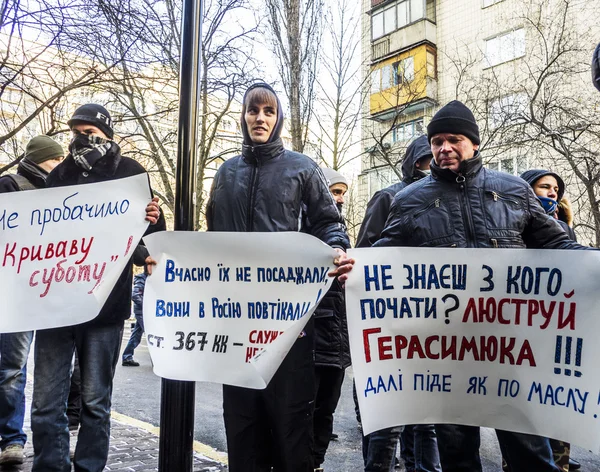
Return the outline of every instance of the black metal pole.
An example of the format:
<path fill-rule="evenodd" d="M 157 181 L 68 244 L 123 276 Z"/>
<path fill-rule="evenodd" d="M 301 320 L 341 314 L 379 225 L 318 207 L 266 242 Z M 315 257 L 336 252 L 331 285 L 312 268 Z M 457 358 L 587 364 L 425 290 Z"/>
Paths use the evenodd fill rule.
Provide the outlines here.
<path fill-rule="evenodd" d="M 203 9 L 202 0 L 183 0 L 180 67 L 178 141 L 174 226 L 175 230 L 194 231 L 194 207 L 193 196 L 195 192 L 196 178 L 197 116 L 198 111 L 202 13 Z M 163 379 L 161 385 L 161 399 L 159 457 L 158 471 L 163 472 L 193 472 L 193 440 L 195 408 L 195 383 Z"/>

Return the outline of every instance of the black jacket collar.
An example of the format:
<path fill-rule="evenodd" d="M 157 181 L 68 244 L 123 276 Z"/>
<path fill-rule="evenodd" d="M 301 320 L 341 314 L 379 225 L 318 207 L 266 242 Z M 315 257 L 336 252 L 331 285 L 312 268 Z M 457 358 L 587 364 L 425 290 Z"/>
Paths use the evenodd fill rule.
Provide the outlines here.
<path fill-rule="evenodd" d="M 459 166 L 458 172 L 455 172 L 448 169 L 443 169 L 438 166 L 436 162 L 432 158 L 431 165 L 431 174 L 435 180 L 454 181 L 458 181 L 457 179 L 461 176 L 468 180 L 476 176 L 480 172 L 483 167 L 482 160 L 480 153 L 476 150 L 474 157 L 470 159 L 462 161 Z"/>
<path fill-rule="evenodd" d="M 274 142 L 258 145 L 248 145 L 244 144 L 242 147 L 242 155 L 244 160 L 252 164 L 263 163 L 284 153 L 284 147 L 281 138 L 277 138 Z"/>

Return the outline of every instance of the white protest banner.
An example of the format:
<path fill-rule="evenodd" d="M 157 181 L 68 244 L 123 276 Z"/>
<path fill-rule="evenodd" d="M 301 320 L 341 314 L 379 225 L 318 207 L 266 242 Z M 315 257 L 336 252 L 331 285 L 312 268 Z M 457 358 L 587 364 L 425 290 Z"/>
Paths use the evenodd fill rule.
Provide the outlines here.
<path fill-rule="evenodd" d="M 149 224 L 145 220 L 145 208 L 151 199 L 147 174 L 101 183 L 0 194 L 0 294 L 3 306 L 0 315 L 0 333 L 33 330 L 78 324 L 95 318 Z"/>
<path fill-rule="evenodd" d="M 217 233 L 171 232 L 153 234 L 144 238 L 150 253 L 158 262 L 146 284 L 144 295 L 144 323 L 155 373 L 159 376 L 176 380 L 207 381 L 258 389 L 265 388 L 296 339 L 304 333 L 303 329 L 318 303 L 328 290 L 331 280 L 327 275 L 333 268 L 334 250 L 314 237 L 301 233 Z"/>
<path fill-rule="evenodd" d="M 449 423 L 476 425 L 540 435 L 567 441 L 598 451 L 600 447 L 600 344 L 597 339 L 600 333 L 599 301 L 600 253 L 595 251 L 411 248 L 368 248 L 348 251 L 357 262 L 345 287 L 352 358 L 364 434 L 395 425 Z"/>

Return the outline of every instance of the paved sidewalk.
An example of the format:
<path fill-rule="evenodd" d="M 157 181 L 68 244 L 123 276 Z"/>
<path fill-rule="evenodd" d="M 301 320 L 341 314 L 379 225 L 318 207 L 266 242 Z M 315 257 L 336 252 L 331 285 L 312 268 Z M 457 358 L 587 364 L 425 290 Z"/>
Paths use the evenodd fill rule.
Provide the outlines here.
<path fill-rule="evenodd" d="M 144 472 L 157 471 L 159 438 L 153 433 L 142 428 L 130 425 L 114 419 L 111 422 L 111 437 L 108 461 L 105 471 L 126 472 Z M 219 472 L 226 471 L 228 467 L 195 452 L 193 472 Z M 26 459 L 25 464 L 17 467 L 0 466 L 0 472 L 31 472 L 33 457 L 33 448 L 29 440 L 25 449 Z M 28 438 L 32 438 L 28 423 L 26 428 Z"/>

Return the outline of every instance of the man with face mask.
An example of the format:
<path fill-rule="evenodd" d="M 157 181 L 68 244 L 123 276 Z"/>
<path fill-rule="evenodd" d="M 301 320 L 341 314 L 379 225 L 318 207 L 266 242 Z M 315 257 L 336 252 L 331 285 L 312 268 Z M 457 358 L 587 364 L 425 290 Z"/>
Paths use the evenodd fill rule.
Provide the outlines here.
<path fill-rule="evenodd" d="M 26 366 L 33 335 L 32 331 L 25 332 L 0 334 L 0 447 L 3 451 L 0 455 L 0 465 L 11 465 L 22 464 L 24 460 L 23 448 L 27 438 L 23 428 L 25 405 Z M 16 174 L 11 174 L 0 177 L 0 193 L 31 190 L 45 187 L 45 182 L 49 172 L 64 159 L 64 150 L 58 143 L 48 136 L 42 135 L 33 138 L 28 142 L 24 156 L 18 166 Z"/>
<path fill-rule="evenodd" d="M 76 350 L 81 374 L 81 412 L 79 433 L 74 455 L 75 471 L 102 472 L 107 461 L 110 429 L 110 410 L 113 378 L 118 358 L 124 322 L 130 316 L 131 306 L 132 264 L 143 265 L 153 263 L 143 245 L 137 247 L 97 317 L 91 321 L 78 325 L 37 331 L 35 347 L 35 364 L 33 402 L 31 416 L 34 450 L 33 472 L 70 472 L 68 419 L 66 414 L 67 398 L 69 393 L 71 362 Z M 121 156 L 119 145 L 113 140 L 112 120 L 109 113 L 102 105 L 88 104 L 78 108 L 68 123 L 73 135 L 67 159 L 46 178 L 48 188 L 109 181 L 145 173 L 145 169 L 133 159 Z M 150 210 L 152 202 L 147 209 L 146 219 L 152 223 L 145 234 L 166 229 L 164 218 L 157 208 Z"/>

